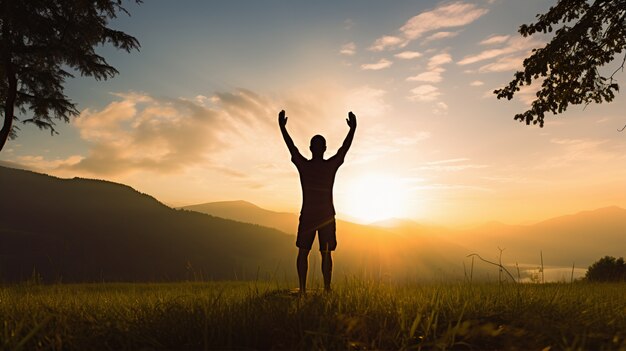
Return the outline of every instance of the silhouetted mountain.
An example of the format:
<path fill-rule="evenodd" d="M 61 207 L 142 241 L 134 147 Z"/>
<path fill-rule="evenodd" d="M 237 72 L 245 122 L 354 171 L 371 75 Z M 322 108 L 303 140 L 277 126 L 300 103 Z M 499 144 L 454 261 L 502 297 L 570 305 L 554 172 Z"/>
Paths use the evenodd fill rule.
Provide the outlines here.
<path fill-rule="evenodd" d="M 376 257 L 375 262 L 402 262 L 410 272 L 413 266 L 430 266 L 429 272 L 419 272 L 428 275 L 437 270 L 458 273 L 464 259 L 469 253 L 477 253 L 486 258 L 498 260 L 498 247 L 505 249 L 502 262 L 539 265 L 541 250 L 543 254 L 545 265 L 570 267 L 574 261 L 577 267 L 586 267 L 604 255 L 626 256 L 626 210 L 618 207 L 609 207 L 555 218 L 529 225 L 510 225 L 493 221 L 470 230 L 453 230 L 448 228 L 425 225 L 409 220 L 396 218 L 365 225 L 338 220 L 337 229 L 339 244 L 337 256 L 345 255 L 355 262 L 368 262 L 367 257 Z M 298 215 L 269 211 L 244 201 L 199 204 L 198 210 L 215 215 L 219 214 L 232 219 L 293 231 L 297 227 Z M 483 265 L 480 269 L 488 272 L 494 266 Z M 395 273 L 401 270 L 393 269 Z"/>
<path fill-rule="evenodd" d="M 267 210 L 249 202 L 241 201 L 231 201 L 213 202 L 201 204 L 182 207 L 183 209 L 200 212 L 223 218 L 275 228 L 289 234 L 295 234 L 297 232 L 298 220 L 298 215 L 292 213 L 278 212 Z"/>
<path fill-rule="evenodd" d="M 576 214 L 557 217 L 529 225 L 508 225 L 500 223 L 490 223 L 471 230 L 461 232 L 454 235 L 454 241 L 463 243 L 476 252 L 489 253 L 493 256 L 497 254 L 499 247 L 505 249 L 503 256 L 508 262 L 539 262 L 542 250 L 545 264 L 568 266 L 575 262 L 578 267 L 586 267 L 598 259 L 607 255 L 619 257 L 626 255 L 626 210 L 615 206 L 589 211 L 584 211 Z"/>
<path fill-rule="evenodd" d="M 86 179 L 61 179 L 28 171 L 0 167 L 0 280 L 13 281 L 28 278 L 34 271 L 46 280 L 79 281 L 100 281 L 169 280 L 193 279 L 198 277 L 223 279 L 252 278 L 260 268 L 262 272 L 275 270 L 278 264 L 291 264 L 293 249 L 292 237 L 273 229 L 236 222 L 190 211 L 175 210 L 164 205 L 150 196 L 142 194 L 127 186 L 106 181 Z"/>

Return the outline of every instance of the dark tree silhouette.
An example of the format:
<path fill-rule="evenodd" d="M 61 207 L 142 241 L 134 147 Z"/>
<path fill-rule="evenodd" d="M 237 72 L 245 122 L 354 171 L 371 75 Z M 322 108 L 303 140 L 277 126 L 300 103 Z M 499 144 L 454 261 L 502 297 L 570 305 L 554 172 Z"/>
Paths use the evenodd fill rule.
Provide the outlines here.
<path fill-rule="evenodd" d="M 513 119 L 543 126 L 545 113 L 550 112 L 556 114 L 564 112 L 570 104 L 582 104 L 611 102 L 619 88 L 613 77 L 619 70 L 623 70 L 626 56 L 621 60 L 621 64 L 617 69 L 609 70 L 610 75 L 600 73 L 599 69 L 611 62 L 626 49 L 626 0 L 559 0 L 557 4 L 549 9 L 545 14 L 539 14 L 535 23 L 522 25 L 518 31 L 525 37 L 540 32 L 545 33 L 552 32 L 555 27 L 559 27 L 551 41 L 541 48 L 533 49 L 532 54 L 524 60 L 524 70 L 516 72 L 513 79 L 506 87 L 494 91 L 498 98 L 512 99 L 521 86 L 530 85 L 533 80 L 543 79 L 541 88 L 537 93 L 530 109 L 517 115 Z"/>
<path fill-rule="evenodd" d="M 610 256 L 606 256 L 595 262 L 589 267 L 585 277 L 588 281 L 598 282 L 621 281 L 626 281 L 626 265 L 623 257 L 617 258 Z"/>
<path fill-rule="evenodd" d="M 118 13 L 130 14 L 123 6 L 123 0 L 0 0 L 0 105 L 4 114 L 4 121 L 0 134 L 0 151 L 5 144 L 7 139 L 16 137 L 16 110 L 27 116 L 22 123 L 31 123 L 42 129 L 48 129 L 52 134 L 56 133 L 54 119 L 69 122 L 70 117 L 78 115 L 76 105 L 64 93 L 63 83 L 67 77 L 73 77 L 71 69 L 85 76 L 91 76 L 98 80 L 110 78 L 119 73 L 104 58 L 96 53 L 95 49 L 98 45 L 109 44 L 129 52 L 134 49 L 138 49 L 140 45 L 136 38 L 125 33 L 108 27 L 109 20 L 117 17 Z M 139 4 L 143 0 L 132 0 Z"/>

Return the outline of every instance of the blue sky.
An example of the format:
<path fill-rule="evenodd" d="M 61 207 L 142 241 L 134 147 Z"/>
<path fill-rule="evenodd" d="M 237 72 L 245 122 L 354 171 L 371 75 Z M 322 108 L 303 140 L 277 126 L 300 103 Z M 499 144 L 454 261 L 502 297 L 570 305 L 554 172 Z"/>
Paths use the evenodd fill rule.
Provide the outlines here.
<path fill-rule="evenodd" d="M 344 119 L 350 109 L 358 115 L 359 126 L 354 144 L 337 179 L 335 194 L 339 215 L 364 222 L 393 216 L 449 224 L 475 223 L 495 219 L 519 224 L 561 214 L 612 205 L 626 206 L 626 195 L 614 189 L 626 189 L 626 136 L 615 131 L 626 123 L 624 96 L 618 96 L 615 103 L 571 108 L 563 117 L 549 117 L 545 128 L 527 127 L 512 120 L 513 115 L 524 110 L 534 91 L 523 91 L 515 101 L 498 101 L 491 92 L 507 83 L 530 50 L 545 43 L 546 37 L 521 38 L 516 29 L 550 7 L 552 1 L 478 0 L 472 1 L 187 1 L 153 1 L 127 6 L 132 16 L 121 15 L 112 26 L 138 37 L 142 50 L 128 54 L 105 46 L 99 50 L 121 73 L 106 83 L 79 77 L 67 81 L 66 92 L 83 113 L 70 124 L 57 126 L 62 135 L 52 137 L 31 127 L 23 127 L 19 138 L 8 143 L 0 159 L 64 177 L 83 176 L 123 182 L 175 206 L 212 201 L 244 199 L 274 210 L 297 212 L 300 199 L 299 182 L 275 123 L 277 111 L 284 108 L 290 117 L 288 127 L 301 151 L 306 152 L 310 136 L 320 133 L 328 137 L 329 153 L 336 151 L 347 131 Z"/>

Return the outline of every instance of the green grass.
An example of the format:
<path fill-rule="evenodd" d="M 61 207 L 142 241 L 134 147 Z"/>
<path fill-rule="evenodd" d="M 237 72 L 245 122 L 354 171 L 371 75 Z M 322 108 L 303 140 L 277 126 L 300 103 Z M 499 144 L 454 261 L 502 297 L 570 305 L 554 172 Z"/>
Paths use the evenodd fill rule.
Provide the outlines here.
<path fill-rule="evenodd" d="M 337 283 L 332 294 L 313 292 L 303 298 L 293 296 L 286 290 L 268 283 L 217 282 L 197 283 L 143 284 L 24 285 L 0 287 L 0 349 L 181 349 L 403 349 L 544 349 L 626 349 L 626 284 L 503 284 L 381 284 L 354 279 Z"/>

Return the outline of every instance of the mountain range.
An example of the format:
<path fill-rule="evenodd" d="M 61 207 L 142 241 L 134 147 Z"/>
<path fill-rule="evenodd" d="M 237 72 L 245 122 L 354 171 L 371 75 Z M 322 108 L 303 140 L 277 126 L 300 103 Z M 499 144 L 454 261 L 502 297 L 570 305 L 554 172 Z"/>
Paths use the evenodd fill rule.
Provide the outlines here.
<path fill-rule="evenodd" d="M 439 226 L 423 225 L 407 219 L 390 219 L 365 226 L 338 220 L 338 235 L 347 233 L 360 232 L 370 236 L 391 235 L 401 238 L 403 243 L 414 242 L 416 252 L 434 249 L 438 252 L 440 257 L 451 256 L 459 261 L 465 256 L 471 253 L 477 253 L 486 258 L 497 261 L 499 254 L 499 249 L 503 249 L 503 262 L 539 265 L 543 255 L 545 265 L 587 267 L 596 260 L 606 255 L 618 257 L 626 255 L 626 209 L 613 206 L 553 218 L 528 225 L 510 225 L 497 222 L 489 222 L 471 229 L 457 230 Z M 224 201 L 188 206 L 184 208 L 235 220 L 274 227 L 292 234 L 297 226 L 298 218 L 296 214 L 268 211 L 246 201 Z M 443 253 L 449 251 L 448 255 Z"/>
<path fill-rule="evenodd" d="M 255 279 L 259 277 L 290 279 L 294 277 L 295 236 L 298 214 L 270 211 L 244 201 L 214 202 L 174 209 L 125 185 L 106 181 L 80 178 L 63 179 L 24 170 L 0 167 L 0 281 L 22 281 L 34 275 L 46 281 L 80 282 L 91 281 L 162 281 L 200 279 Z M 336 277 L 342 274 L 394 279 L 462 279 L 467 272 L 468 254 L 475 253 L 492 260 L 497 259 L 499 248 L 503 248 L 503 263 L 538 264 L 541 251 L 546 265 L 585 267 L 604 255 L 623 256 L 626 245 L 626 209 L 609 207 L 556 218 L 525 226 L 491 223 L 469 230 L 456 230 L 397 219 L 366 225 L 337 220 L 338 249 L 334 254 Z M 494 272 L 494 266 L 477 265 L 476 274 Z M 311 254 L 312 271 L 318 269 L 319 256 Z"/>

